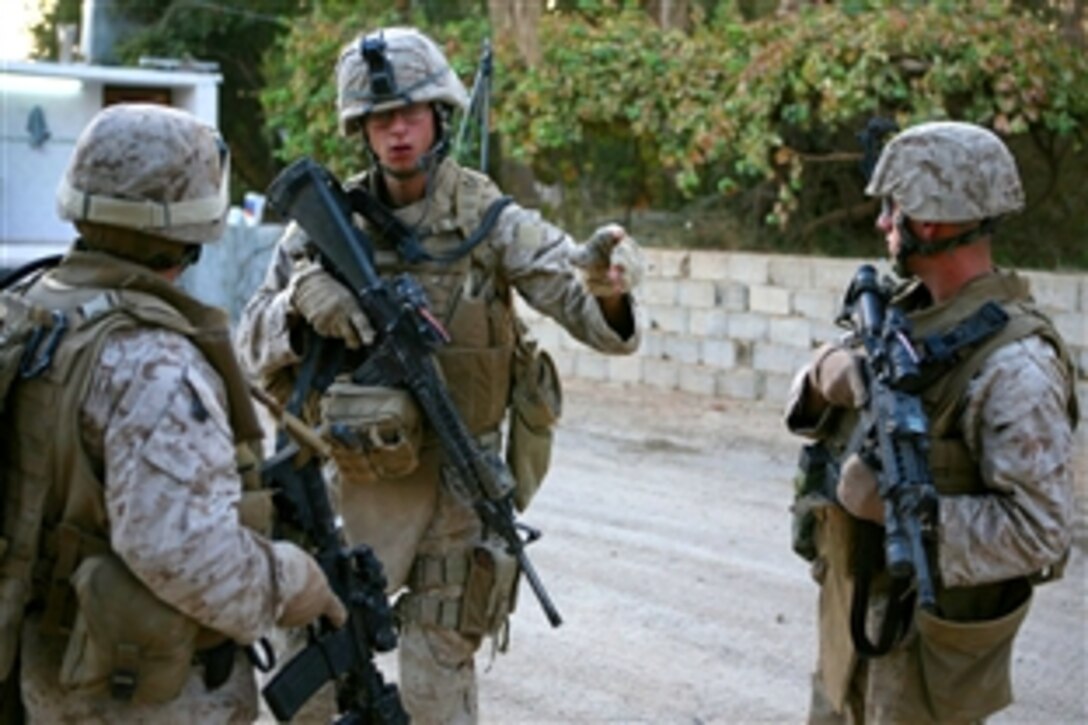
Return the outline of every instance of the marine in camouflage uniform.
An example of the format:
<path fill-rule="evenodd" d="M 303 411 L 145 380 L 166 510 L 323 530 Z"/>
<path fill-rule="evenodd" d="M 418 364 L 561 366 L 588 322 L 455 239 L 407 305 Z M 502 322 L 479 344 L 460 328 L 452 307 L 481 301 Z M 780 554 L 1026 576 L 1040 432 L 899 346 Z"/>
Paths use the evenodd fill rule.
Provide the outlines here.
<path fill-rule="evenodd" d="M 996 302 L 1010 316 L 1007 324 L 982 342 L 962 349 L 953 367 L 934 370 L 922 359 L 924 387 L 920 394 L 929 422 L 929 462 L 938 496 L 937 536 L 929 553 L 937 591 L 937 611 L 915 611 L 911 629 L 887 656 L 861 659 L 855 652 L 848 623 L 855 579 L 851 561 L 858 519 L 884 523 L 874 473 L 855 456 L 845 462 L 835 493 L 839 503 L 817 507 L 815 576 L 820 583 L 819 656 L 809 721 L 823 723 L 977 722 L 1007 706 L 1013 697 L 1009 671 L 1013 642 L 1030 604 L 1033 584 L 1057 576 L 1070 550 L 1074 512 L 1071 456 L 1077 415 L 1073 364 L 1056 330 L 1035 306 L 1023 278 L 992 266 L 990 245 L 996 220 L 1024 205 L 1019 176 L 1011 154 L 997 136 L 982 127 L 953 121 L 916 125 L 897 136 L 884 148 L 866 192 L 885 201 L 877 226 L 885 234 L 896 271 L 911 278 L 892 302 L 908 313 L 914 339 L 947 333 L 971 318 L 985 302 Z M 829 344 L 797 376 L 787 408 L 787 423 L 794 432 L 817 438 L 835 438 L 837 422 L 864 399 L 865 388 L 852 352 Z M 881 621 L 886 607 L 887 575 L 874 579 L 867 619 L 871 628 Z"/>
<path fill-rule="evenodd" d="M 271 524 L 267 498 L 252 485 L 244 493 L 240 462 L 255 474 L 253 448 L 261 432 L 231 346 L 225 313 L 194 301 L 171 283 L 199 255 L 200 245 L 219 238 L 228 206 L 229 155 L 217 132 L 185 112 L 160 106 L 121 103 L 99 112 L 80 136 L 57 195 L 60 215 L 74 223 L 81 236 L 55 267 L 24 278 L 3 302 L 10 313 L 19 303 L 55 313 L 56 348 L 40 345 L 35 352 L 49 366 L 14 385 L 4 406 L 3 477 L 3 553 L 0 557 L 0 665 L 7 697 L 19 690 L 29 720 L 53 723 L 181 722 L 204 723 L 249 722 L 257 717 L 257 692 L 252 668 L 236 644 L 250 645 L 276 625 L 301 626 L 323 614 L 339 625 L 347 616 L 312 557 L 290 543 L 271 541 L 259 531 Z"/>
<path fill-rule="evenodd" d="M 438 362 L 468 428 L 484 445 L 500 451 L 503 426 L 545 434 L 559 410 L 526 411 L 518 406 L 519 392 L 538 377 L 554 378 L 554 371 L 540 361 L 514 313 L 514 292 L 593 349 L 620 354 L 633 352 L 640 341 L 632 289 L 643 271 L 639 247 L 616 225 L 601 228 L 587 244 L 578 245 L 565 232 L 507 199 L 487 176 L 462 167 L 447 155 L 451 113 L 468 105 L 466 91 L 433 41 L 413 28 L 389 28 L 361 36 L 342 50 L 337 67 L 340 131 L 358 135 L 373 166 L 345 184 L 351 194 L 361 189 L 389 211 L 419 239 L 419 247 L 400 245 L 357 213 L 354 221 L 373 238 L 379 274 L 411 273 L 425 288 L 432 310 L 450 332 L 450 342 L 438 351 Z M 341 379 L 309 410 L 309 419 L 326 427 L 346 423 L 363 443 L 360 451 L 337 441 L 330 479 L 337 481 L 347 536 L 371 546 L 385 567 L 391 593 L 406 588 L 396 607 L 402 624 L 399 651 L 401 696 L 412 719 L 424 723 L 464 723 L 477 721 L 474 654 L 487 634 L 503 639 L 515 589 L 513 559 L 483 532 L 471 505 L 446 484 L 439 444 L 430 430 L 417 431 L 417 413 L 391 390 L 364 389 Z M 363 349 L 375 335 L 350 294 L 317 263 L 303 231 L 291 224 L 277 247 L 265 280 L 244 310 L 237 339 L 243 363 L 282 398 L 291 389 L 304 348 L 305 327 Z M 520 508 L 526 506 L 544 466 L 524 459 L 521 438 L 507 457 L 520 478 L 514 496 Z M 554 379 L 543 395 L 559 407 Z"/>

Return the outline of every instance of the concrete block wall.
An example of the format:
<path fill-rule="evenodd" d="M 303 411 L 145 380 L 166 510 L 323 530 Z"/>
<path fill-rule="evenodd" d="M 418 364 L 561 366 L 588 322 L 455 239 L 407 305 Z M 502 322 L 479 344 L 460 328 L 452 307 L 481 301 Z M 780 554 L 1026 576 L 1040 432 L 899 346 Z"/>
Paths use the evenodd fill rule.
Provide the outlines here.
<path fill-rule="evenodd" d="M 762 403 L 782 408 L 793 375 L 820 343 L 838 338 L 843 331 L 833 324 L 846 286 L 860 264 L 871 260 L 706 251 L 646 249 L 648 268 L 639 296 L 646 329 L 641 349 L 633 356 L 606 356 L 588 349 L 554 323 L 522 305 L 523 317 L 554 357 L 562 375 L 610 383 L 638 385 Z M 256 228 L 230 227 L 219 245 L 208 245 L 200 263 L 183 278 L 182 285 L 202 300 L 227 308 L 233 322 L 265 273 L 271 248 L 283 229 L 276 224 Z M 1036 297 L 1065 338 L 1078 365 L 1078 390 L 1082 409 L 1088 419 L 1088 275 L 1026 272 Z M 1088 420 L 1079 429 L 1082 456 L 1088 451 Z"/>
<path fill-rule="evenodd" d="M 704 251 L 647 249 L 648 270 L 639 295 L 646 331 L 639 353 L 628 357 L 607 357 L 588 349 L 550 320 L 526 309 L 525 316 L 531 328 L 553 355 L 562 375 L 606 382 L 642 384 L 664 389 L 783 405 L 794 372 L 809 359 L 813 348 L 844 333 L 833 321 L 840 308 L 844 290 L 859 266 L 872 260 Z M 1067 341 L 1078 364 L 1078 390 L 1083 409 L 1088 407 L 1088 275 L 1025 271 L 1037 299 Z"/>
<path fill-rule="evenodd" d="M 648 269 L 638 295 L 646 331 L 641 348 L 635 356 L 606 357 L 579 344 L 555 323 L 521 305 L 523 317 L 555 358 L 562 374 L 618 383 L 645 384 L 664 389 L 782 404 L 793 372 L 807 360 L 812 349 L 844 332 L 833 324 L 846 286 L 859 266 L 871 260 L 708 251 L 645 249 Z M 277 224 L 258 227 L 230 226 L 219 244 L 206 246 L 199 264 L 183 276 L 182 285 L 199 298 L 227 309 L 234 321 L 266 271 L 269 255 L 283 228 Z M 1080 398 L 1088 409 L 1088 275 L 1026 272 L 1034 293 L 1070 346 L 1079 368 Z"/>

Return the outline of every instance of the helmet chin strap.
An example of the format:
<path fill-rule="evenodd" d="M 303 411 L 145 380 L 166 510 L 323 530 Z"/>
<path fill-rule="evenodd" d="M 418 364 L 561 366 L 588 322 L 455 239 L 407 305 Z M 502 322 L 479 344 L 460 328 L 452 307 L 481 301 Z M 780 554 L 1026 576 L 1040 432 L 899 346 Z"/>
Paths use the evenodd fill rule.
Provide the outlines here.
<path fill-rule="evenodd" d="M 913 233 L 908 222 L 909 218 L 901 212 L 895 222 L 900 240 L 899 247 L 892 260 L 894 272 L 901 277 L 906 278 L 912 276 L 907 267 L 907 261 L 912 255 L 931 256 L 961 246 L 972 243 L 981 237 L 992 235 L 996 227 L 996 220 L 991 218 L 985 219 L 976 227 L 954 236 L 934 242 L 926 242 Z"/>

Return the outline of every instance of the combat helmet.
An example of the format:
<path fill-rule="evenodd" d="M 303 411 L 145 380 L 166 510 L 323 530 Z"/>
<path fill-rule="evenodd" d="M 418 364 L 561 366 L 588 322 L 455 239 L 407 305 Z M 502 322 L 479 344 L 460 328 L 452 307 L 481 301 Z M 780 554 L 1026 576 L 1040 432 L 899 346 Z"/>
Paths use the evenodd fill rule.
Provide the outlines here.
<path fill-rule="evenodd" d="M 992 219 L 1021 210 L 1024 205 L 1024 197 L 1015 160 L 1005 144 L 992 131 L 970 123 L 943 121 L 919 124 L 895 136 L 883 150 L 865 192 L 870 196 L 890 197 L 909 218 L 926 221 L 957 223 Z"/>
<path fill-rule="evenodd" d="M 1024 197 L 1015 160 L 1005 144 L 991 131 L 970 123 L 943 121 L 919 124 L 897 135 L 883 149 L 865 191 L 868 195 L 893 200 L 901 212 L 895 222 L 901 240 L 892 260 L 895 271 L 902 276 L 909 276 L 907 261 L 912 255 L 930 256 L 992 236 L 999 217 L 1022 210 Z M 980 222 L 962 233 L 937 241 L 924 242 L 914 234 L 907 222 L 911 219 L 930 222 L 959 223 Z"/>
<path fill-rule="evenodd" d="M 451 68 L 445 55 L 435 42 L 417 29 L 409 27 L 389 27 L 360 36 L 342 49 L 336 68 L 338 113 L 340 132 L 348 135 L 358 130 L 363 118 L 369 114 L 416 103 L 427 102 L 444 106 L 448 112 L 468 107 L 468 95 L 462 82 Z"/>
<path fill-rule="evenodd" d="M 229 204 L 229 152 L 217 131 L 184 111 L 160 105 L 135 103 L 111 105 L 98 113 L 80 135 L 57 192 L 58 215 L 80 226 L 119 228 L 184 244 L 201 244 L 216 241 L 221 236 Z"/>

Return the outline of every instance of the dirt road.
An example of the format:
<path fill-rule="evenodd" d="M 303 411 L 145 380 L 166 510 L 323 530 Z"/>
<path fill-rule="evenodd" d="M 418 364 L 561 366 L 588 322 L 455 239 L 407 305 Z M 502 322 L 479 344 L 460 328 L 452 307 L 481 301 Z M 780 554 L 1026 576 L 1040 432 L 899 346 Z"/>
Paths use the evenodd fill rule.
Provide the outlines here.
<path fill-rule="evenodd" d="M 816 591 L 805 564 L 790 551 L 788 507 L 798 442 L 781 429 L 777 414 L 769 409 L 675 394 L 597 386 L 574 381 L 567 384 L 565 412 L 552 473 L 524 520 L 545 530 L 545 537 L 530 548 L 530 555 L 566 622 L 553 631 L 525 586 L 512 625 L 512 650 L 490 663 L 487 649 L 478 656 L 483 723 L 801 723 L 807 709 L 809 675 L 815 651 L 814 606 Z M 1033 610 L 1017 643 L 1014 668 L 1017 702 L 991 723 L 1068 723 L 1088 721 L 1088 694 L 1085 541 L 1079 541 L 1065 581 L 1038 590 Z"/>

